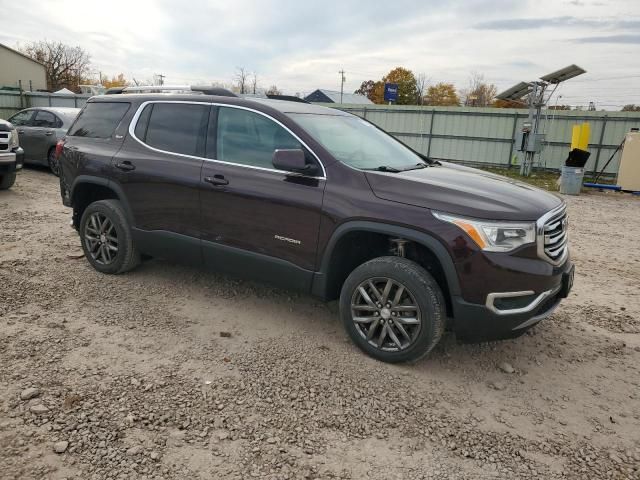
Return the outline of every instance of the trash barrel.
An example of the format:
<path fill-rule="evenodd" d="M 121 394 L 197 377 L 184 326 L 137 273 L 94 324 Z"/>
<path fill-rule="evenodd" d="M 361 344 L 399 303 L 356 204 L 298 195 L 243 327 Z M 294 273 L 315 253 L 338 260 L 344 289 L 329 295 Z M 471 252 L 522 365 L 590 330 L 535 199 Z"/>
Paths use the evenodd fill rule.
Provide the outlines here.
<path fill-rule="evenodd" d="M 561 171 L 560 188 L 560 194 L 578 195 L 580 193 L 583 181 L 584 173 L 584 168 L 563 166 Z"/>

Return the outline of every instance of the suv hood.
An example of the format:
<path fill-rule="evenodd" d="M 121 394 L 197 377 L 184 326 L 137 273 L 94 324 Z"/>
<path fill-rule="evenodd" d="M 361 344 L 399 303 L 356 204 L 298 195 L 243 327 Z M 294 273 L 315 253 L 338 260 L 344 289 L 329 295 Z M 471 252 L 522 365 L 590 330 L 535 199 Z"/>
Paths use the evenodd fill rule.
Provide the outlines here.
<path fill-rule="evenodd" d="M 375 196 L 391 201 L 469 217 L 494 220 L 535 221 L 547 212 L 561 205 L 562 199 L 548 192 L 524 183 L 476 169 L 443 162 L 426 168 L 397 173 L 375 172 L 364 172 Z"/>

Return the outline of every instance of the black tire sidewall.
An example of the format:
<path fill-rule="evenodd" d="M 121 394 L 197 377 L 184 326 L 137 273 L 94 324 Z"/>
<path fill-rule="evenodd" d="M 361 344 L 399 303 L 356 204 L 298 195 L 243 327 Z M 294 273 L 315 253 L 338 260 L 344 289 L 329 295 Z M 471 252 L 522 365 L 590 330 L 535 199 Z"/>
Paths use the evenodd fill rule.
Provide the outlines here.
<path fill-rule="evenodd" d="M 15 182 L 16 178 L 17 175 L 15 171 L 13 172 L 2 175 L 0 175 L 0 190 L 6 190 L 12 187 Z"/>
<path fill-rule="evenodd" d="M 372 357 L 385 362 L 394 363 L 414 361 L 419 359 L 431 351 L 440 338 L 446 318 L 446 312 L 444 298 L 440 289 L 433 277 L 422 267 L 414 262 L 401 257 L 380 257 L 363 264 L 355 269 L 349 276 L 343 285 L 340 298 L 340 315 L 346 330 L 350 337 L 359 348 Z M 408 349 L 395 352 L 386 352 L 378 349 L 369 344 L 359 333 L 352 319 L 351 312 L 351 301 L 354 291 L 358 285 L 367 279 L 374 277 L 387 277 L 403 284 L 411 293 L 418 304 L 422 315 L 422 327 L 417 339 Z"/>
<path fill-rule="evenodd" d="M 89 205 L 85 210 L 81 219 L 79 231 L 81 243 L 85 256 L 94 269 L 100 272 L 110 274 L 115 274 L 122 271 L 127 257 L 126 249 L 129 248 L 130 242 L 128 241 L 130 236 L 128 225 L 123 223 L 121 213 L 120 216 L 116 210 L 119 207 L 115 201 L 98 201 Z M 118 241 L 118 250 L 115 261 L 107 265 L 100 264 L 93 259 L 87 247 L 84 236 L 85 230 L 91 214 L 97 212 L 103 214 L 112 222 L 115 228 Z"/>
<path fill-rule="evenodd" d="M 50 170 L 54 175 L 58 177 L 59 175 L 59 165 L 58 161 L 55 157 L 55 148 L 51 148 L 48 153 L 47 158 L 48 166 Z"/>

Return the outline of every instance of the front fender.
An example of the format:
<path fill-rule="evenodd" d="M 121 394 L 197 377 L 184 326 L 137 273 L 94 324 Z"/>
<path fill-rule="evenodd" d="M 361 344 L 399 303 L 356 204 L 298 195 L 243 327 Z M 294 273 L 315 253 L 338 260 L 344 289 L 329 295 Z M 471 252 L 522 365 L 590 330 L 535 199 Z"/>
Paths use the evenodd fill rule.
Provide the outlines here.
<path fill-rule="evenodd" d="M 319 270 L 314 276 L 312 287 L 312 294 L 323 298 L 327 297 L 329 287 L 327 283 L 331 259 L 338 241 L 347 233 L 355 231 L 363 231 L 388 235 L 394 237 L 403 238 L 420 244 L 429 249 L 441 263 L 451 295 L 460 295 L 461 290 L 453 261 L 445 246 L 435 237 L 424 232 L 396 225 L 367 221 L 348 221 L 337 227 L 329 240 L 323 254 Z"/>

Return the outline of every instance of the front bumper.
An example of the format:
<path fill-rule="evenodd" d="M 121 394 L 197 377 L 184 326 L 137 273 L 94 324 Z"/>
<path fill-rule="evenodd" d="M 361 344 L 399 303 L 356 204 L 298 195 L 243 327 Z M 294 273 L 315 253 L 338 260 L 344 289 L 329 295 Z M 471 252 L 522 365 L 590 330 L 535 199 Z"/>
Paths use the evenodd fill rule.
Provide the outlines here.
<path fill-rule="evenodd" d="M 20 147 L 19 147 L 11 151 L 0 152 L 0 175 L 10 173 L 19 170 L 23 167 L 24 159 L 24 150 Z"/>
<path fill-rule="evenodd" d="M 518 337 L 524 333 L 530 328 L 552 314 L 562 300 L 568 293 L 568 289 L 563 278 L 571 273 L 573 265 L 568 259 L 564 265 L 554 269 L 555 275 L 548 277 L 548 282 L 543 290 L 528 290 L 513 292 L 499 292 L 488 294 L 484 304 L 471 303 L 458 296 L 452 297 L 453 319 L 453 328 L 457 338 L 464 342 L 476 342 L 496 340 Z M 503 306 L 503 310 L 497 307 L 499 299 L 519 299 L 523 299 L 523 303 L 512 306 Z"/>

